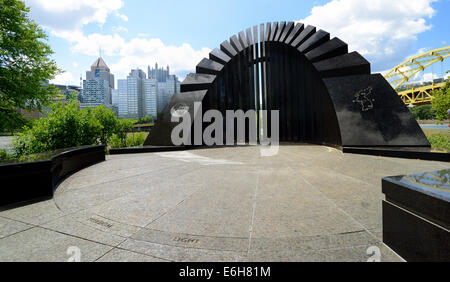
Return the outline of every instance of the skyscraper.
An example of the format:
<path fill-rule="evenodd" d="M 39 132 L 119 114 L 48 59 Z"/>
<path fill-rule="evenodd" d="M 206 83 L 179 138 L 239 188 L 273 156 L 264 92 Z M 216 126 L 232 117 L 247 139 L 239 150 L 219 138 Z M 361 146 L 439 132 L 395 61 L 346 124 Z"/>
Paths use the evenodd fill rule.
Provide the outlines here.
<path fill-rule="evenodd" d="M 167 77 L 170 75 L 170 70 L 168 65 L 166 69 L 162 68 L 159 68 L 158 66 L 158 62 L 157 64 L 156 62 L 154 70 L 153 68 L 148 67 L 148 78 L 151 79 L 155 79 L 159 82 L 166 82 Z"/>
<path fill-rule="evenodd" d="M 91 70 L 86 72 L 86 80 L 83 81 L 83 85 L 82 98 L 80 102 L 88 104 L 96 104 L 111 105 L 112 101 L 111 93 L 114 88 L 114 75 L 110 74 L 110 70 L 103 59 L 104 58 L 99 57 L 91 66 Z"/>
<path fill-rule="evenodd" d="M 152 116 L 155 120 L 157 116 L 158 83 L 156 79 L 147 79 L 145 72 L 137 68 L 136 70 L 132 70 L 126 80 L 118 80 L 119 118 L 128 118 L 139 119 L 148 116 Z"/>
<path fill-rule="evenodd" d="M 118 80 L 118 92 L 117 90 L 119 109 L 119 118 L 128 118 L 139 119 L 149 115 L 156 121 L 158 115 L 170 101 L 171 97 L 176 93 L 180 93 L 180 83 L 175 75 L 170 75 L 170 68 L 162 69 L 158 68 L 158 64 L 156 64 L 154 69 L 149 67 L 148 68 L 149 74 L 147 79 L 145 72 L 139 69 L 132 70 L 126 80 Z"/>
<path fill-rule="evenodd" d="M 170 101 L 170 100 L 175 93 L 179 93 L 180 91 L 180 83 L 175 75 L 168 75 L 163 83 L 158 81 L 158 105 L 157 109 L 158 113 L 162 112 L 164 108 Z"/>
<path fill-rule="evenodd" d="M 146 74 L 142 70 L 138 69 L 136 70 L 132 70 L 127 78 L 127 86 L 128 108 L 128 113 L 130 117 L 137 118 L 142 118 L 143 116 L 142 105 L 142 101 L 143 81 L 146 77 Z"/>
<path fill-rule="evenodd" d="M 121 79 L 119 80 L 118 81 L 118 87 L 119 113 L 119 118 L 129 118 L 128 111 L 128 106 L 127 87 L 127 80 L 125 79 Z"/>
<path fill-rule="evenodd" d="M 176 93 L 180 93 L 180 83 L 175 75 L 170 75 L 170 69 L 167 65 L 166 69 L 162 68 L 159 68 L 158 63 L 156 63 L 154 68 L 148 67 L 148 75 L 149 79 L 154 79 L 157 81 L 158 91 L 157 113 L 162 112 L 165 106 L 169 103 L 172 96 Z"/>
<path fill-rule="evenodd" d="M 156 79 L 145 79 L 144 82 L 143 98 L 144 116 L 148 115 L 151 116 L 155 121 L 157 118 L 157 111 L 158 91 L 159 91 L 158 87 L 158 83 Z"/>

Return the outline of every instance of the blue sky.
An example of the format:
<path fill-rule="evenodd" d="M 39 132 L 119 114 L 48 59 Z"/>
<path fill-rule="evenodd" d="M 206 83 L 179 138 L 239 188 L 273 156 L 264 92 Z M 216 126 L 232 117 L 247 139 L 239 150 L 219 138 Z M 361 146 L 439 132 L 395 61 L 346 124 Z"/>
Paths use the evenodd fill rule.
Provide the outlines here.
<path fill-rule="evenodd" d="M 131 68 L 141 67 L 145 70 L 147 65 L 154 65 L 156 61 L 162 65 L 170 65 L 172 70 L 181 77 L 195 69 L 195 65 L 213 49 L 219 46 L 222 41 L 245 28 L 269 21 L 301 21 L 325 30 L 349 43 L 350 49 L 359 51 L 371 62 L 374 72 L 381 72 L 390 69 L 405 60 L 410 56 L 428 50 L 450 45 L 450 0 L 369 0 L 365 1 L 355 0 L 310 1 L 288 0 L 229 0 L 225 1 L 211 0 L 167 0 L 163 1 L 139 0 L 24 0 L 31 8 L 31 14 L 35 21 L 43 26 L 49 35 L 50 44 L 55 52 L 54 57 L 59 66 L 66 71 L 55 80 L 56 83 L 79 85 L 79 76 L 84 73 L 98 56 L 99 47 L 103 49 L 103 57 L 117 78 L 125 78 Z M 435 73 L 440 76 L 441 66 L 436 64 Z M 425 73 L 425 78 L 431 78 L 431 69 Z M 449 63 L 445 63 L 443 71 L 450 70 Z"/>

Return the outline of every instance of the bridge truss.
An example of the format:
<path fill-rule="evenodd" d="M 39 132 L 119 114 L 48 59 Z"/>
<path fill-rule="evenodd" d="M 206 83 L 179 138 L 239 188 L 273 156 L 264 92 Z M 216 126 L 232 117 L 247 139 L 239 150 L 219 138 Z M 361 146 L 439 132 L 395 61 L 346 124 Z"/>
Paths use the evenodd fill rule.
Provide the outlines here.
<path fill-rule="evenodd" d="M 407 105 L 417 105 L 429 103 L 433 100 L 433 91 L 439 89 L 445 85 L 444 78 L 437 80 L 433 80 L 431 83 L 417 86 L 413 84 L 407 85 L 410 80 L 415 77 L 418 73 L 423 72 L 429 67 L 440 62 L 441 66 L 442 75 L 444 75 L 442 67 L 444 60 L 450 56 L 450 46 L 430 51 L 411 58 L 389 71 L 384 77 L 390 82 L 394 89 L 398 91 L 399 95 Z M 434 75 L 434 67 L 433 69 L 433 77 Z"/>

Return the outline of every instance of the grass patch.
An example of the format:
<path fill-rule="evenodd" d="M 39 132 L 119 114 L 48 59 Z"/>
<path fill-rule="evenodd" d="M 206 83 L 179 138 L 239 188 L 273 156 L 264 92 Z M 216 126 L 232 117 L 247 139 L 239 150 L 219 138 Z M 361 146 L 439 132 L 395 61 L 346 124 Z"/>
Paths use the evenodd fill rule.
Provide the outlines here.
<path fill-rule="evenodd" d="M 450 130 L 444 130 L 426 129 L 424 131 L 433 149 L 441 151 L 450 152 Z"/>

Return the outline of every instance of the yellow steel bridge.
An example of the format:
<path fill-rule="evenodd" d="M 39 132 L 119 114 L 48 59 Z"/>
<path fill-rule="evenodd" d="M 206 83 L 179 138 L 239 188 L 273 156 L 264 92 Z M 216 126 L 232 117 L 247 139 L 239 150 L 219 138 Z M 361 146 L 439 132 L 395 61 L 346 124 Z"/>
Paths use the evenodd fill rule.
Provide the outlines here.
<path fill-rule="evenodd" d="M 427 83 L 417 84 L 411 84 L 410 80 L 415 77 L 418 73 L 423 72 L 429 67 L 437 63 L 441 62 L 441 71 L 443 76 L 445 75 L 442 68 L 444 60 L 450 56 L 450 46 L 434 50 L 433 50 L 411 58 L 389 71 L 385 76 L 385 77 L 398 92 L 405 104 L 410 105 L 417 105 L 430 103 L 433 98 L 433 91 L 439 89 L 445 85 L 444 78 Z M 433 69 L 432 75 L 434 79 L 434 67 Z"/>

